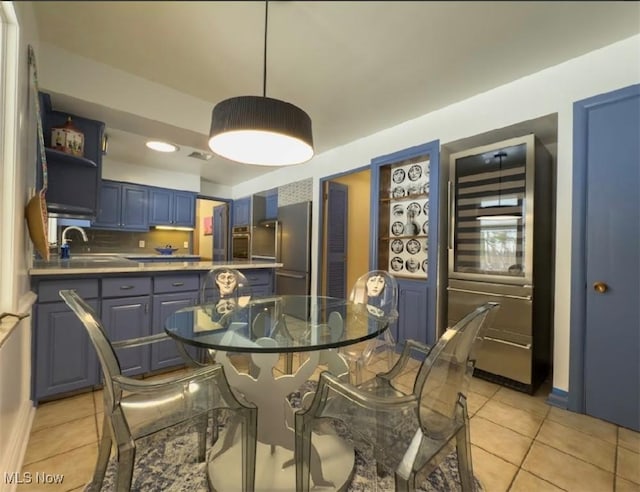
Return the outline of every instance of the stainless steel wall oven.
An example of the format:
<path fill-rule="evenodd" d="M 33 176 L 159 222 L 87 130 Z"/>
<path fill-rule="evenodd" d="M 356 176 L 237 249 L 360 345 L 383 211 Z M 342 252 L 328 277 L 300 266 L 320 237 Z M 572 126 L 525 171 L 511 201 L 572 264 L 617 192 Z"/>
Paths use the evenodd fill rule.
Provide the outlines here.
<path fill-rule="evenodd" d="M 232 228 L 232 241 L 231 248 L 233 260 L 247 260 L 250 258 L 251 244 L 251 238 L 250 227 L 246 226 L 236 226 Z"/>

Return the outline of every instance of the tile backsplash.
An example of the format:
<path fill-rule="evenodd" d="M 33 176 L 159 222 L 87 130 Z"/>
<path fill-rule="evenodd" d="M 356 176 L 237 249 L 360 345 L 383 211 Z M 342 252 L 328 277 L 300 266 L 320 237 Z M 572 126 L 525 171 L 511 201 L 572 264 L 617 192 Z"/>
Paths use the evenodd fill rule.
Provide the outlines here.
<path fill-rule="evenodd" d="M 174 248 L 180 248 L 174 254 L 189 254 L 193 251 L 192 232 L 188 231 L 152 230 L 145 232 L 113 231 L 101 230 L 86 228 L 88 242 L 83 241 L 79 232 L 71 230 L 67 235 L 67 239 L 71 239 L 71 253 L 128 253 L 157 254 L 154 248 L 170 245 Z M 63 227 L 58 228 L 58 237 L 60 239 Z M 141 248 L 138 243 L 143 239 L 145 246 Z M 188 249 L 183 246 L 186 241 L 189 245 Z"/>

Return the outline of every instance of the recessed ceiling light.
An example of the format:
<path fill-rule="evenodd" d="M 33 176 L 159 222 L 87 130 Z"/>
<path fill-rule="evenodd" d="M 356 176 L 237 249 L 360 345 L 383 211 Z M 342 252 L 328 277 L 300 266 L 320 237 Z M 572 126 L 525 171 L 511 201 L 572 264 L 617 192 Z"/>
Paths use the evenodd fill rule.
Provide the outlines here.
<path fill-rule="evenodd" d="M 177 145 L 162 141 L 147 141 L 146 144 L 147 147 L 153 150 L 161 152 L 176 152 L 179 148 Z"/>

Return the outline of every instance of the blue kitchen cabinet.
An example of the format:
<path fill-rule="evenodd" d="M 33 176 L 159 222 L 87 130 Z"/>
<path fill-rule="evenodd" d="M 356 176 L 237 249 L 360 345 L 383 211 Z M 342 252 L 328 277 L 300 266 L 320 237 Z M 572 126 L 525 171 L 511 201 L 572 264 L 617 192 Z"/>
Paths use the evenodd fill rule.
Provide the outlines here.
<path fill-rule="evenodd" d="M 429 298 L 427 294 L 428 287 L 424 281 L 420 281 L 404 279 L 398 279 L 398 308 L 399 316 L 396 324 L 392 329 L 396 340 L 404 340 L 411 339 L 419 341 L 423 343 L 427 343 L 427 333 L 426 326 L 427 314 L 430 307 L 428 304 Z"/>
<path fill-rule="evenodd" d="M 99 310 L 99 279 L 48 279 L 34 282 L 33 289 L 38 295 L 38 302 L 34 307 L 32 358 L 32 399 L 36 402 L 54 395 L 78 390 L 96 385 L 99 381 L 97 357 L 85 328 L 76 316 L 60 298 L 58 292 L 63 289 L 75 289 L 98 314 Z"/>
<path fill-rule="evenodd" d="M 151 300 L 149 295 L 143 296 L 107 299 L 102 299 L 102 319 L 109 338 L 112 342 L 150 335 L 150 319 L 149 305 Z M 131 376 L 148 372 L 150 367 L 150 360 L 149 347 L 145 345 L 131 348 L 118 349 L 117 353 L 123 375 Z"/>
<path fill-rule="evenodd" d="M 195 216 L 196 194 L 194 193 L 161 188 L 149 187 L 149 225 L 163 225 L 189 227 L 195 227 Z"/>
<path fill-rule="evenodd" d="M 164 333 L 164 325 L 167 318 L 177 310 L 196 304 L 199 297 L 200 281 L 200 275 L 197 271 L 188 273 L 174 273 L 167 275 L 156 275 L 153 280 L 153 307 L 152 334 Z M 178 350 L 176 341 L 171 340 L 155 343 L 150 346 L 151 356 L 151 370 L 164 369 L 184 365 L 185 361 Z M 199 359 L 198 354 L 199 350 L 194 347 L 184 346 L 194 359 Z"/>
<path fill-rule="evenodd" d="M 101 304 L 102 320 L 110 340 L 116 341 L 148 336 L 151 332 L 151 315 L 150 311 L 151 297 L 151 277 L 145 276 L 137 276 L 135 277 L 110 277 L 102 279 L 102 300 Z M 118 355 L 123 375 L 131 376 L 148 372 L 150 367 L 149 346 L 139 346 L 137 347 L 118 349 Z"/>
<path fill-rule="evenodd" d="M 98 383 L 98 372 L 97 357 L 85 328 L 80 321 L 64 302 L 53 302 L 35 305 L 36 318 L 34 329 L 34 365 L 33 369 L 34 377 L 33 400 L 37 401 L 60 393 L 64 393 L 90 387 Z M 97 313 L 98 301 L 94 299 L 86 301 Z"/>
<path fill-rule="evenodd" d="M 141 231 L 147 231 L 149 227 L 149 216 L 148 212 L 149 200 L 149 191 L 147 187 L 129 183 L 123 183 L 103 180 L 100 188 L 98 213 L 92 227 L 98 229 L 107 229 Z"/>
<path fill-rule="evenodd" d="M 265 209 L 265 219 L 269 220 L 273 219 L 277 219 L 278 211 L 278 196 L 277 189 L 272 189 L 274 190 L 270 190 L 266 196 Z"/>
<path fill-rule="evenodd" d="M 439 173 L 439 140 L 430 142 L 401 150 L 387 155 L 376 157 L 371 160 L 371 191 L 370 270 L 386 270 L 397 279 L 399 288 L 398 322 L 394 328 L 397 341 L 401 342 L 407 339 L 415 339 L 431 345 L 437 340 L 440 331 L 436 325 L 436 306 L 438 263 L 438 229 L 440 180 Z"/>
<path fill-rule="evenodd" d="M 250 226 L 251 222 L 251 197 L 247 197 L 233 201 L 233 226 Z"/>
<path fill-rule="evenodd" d="M 249 283 L 251 289 L 252 297 L 266 297 L 274 295 L 274 270 L 271 268 L 266 268 L 264 269 L 248 269 L 240 270 L 245 276 Z"/>

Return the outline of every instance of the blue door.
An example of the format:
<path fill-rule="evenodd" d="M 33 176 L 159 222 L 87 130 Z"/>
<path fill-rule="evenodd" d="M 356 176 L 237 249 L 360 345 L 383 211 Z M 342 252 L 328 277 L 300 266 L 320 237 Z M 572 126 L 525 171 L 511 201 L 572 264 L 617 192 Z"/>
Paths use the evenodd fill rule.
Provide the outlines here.
<path fill-rule="evenodd" d="M 640 143 L 640 85 L 576 102 L 574 108 L 574 201 L 574 241 L 579 242 L 584 238 L 584 247 L 576 252 L 578 245 L 574 243 L 572 307 L 571 357 L 572 382 L 579 382 L 580 351 L 583 347 L 583 381 L 577 396 L 573 394 L 573 407 L 588 414 L 636 430 L 640 430 Z M 584 332 L 580 334 L 580 325 L 584 326 Z"/>
<path fill-rule="evenodd" d="M 326 296 L 346 299 L 347 293 L 346 283 L 347 267 L 347 238 L 348 186 L 330 180 L 327 184 L 327 232 L 326 241 L 327 259 Z"/>
<path fill-rule="evenodd" d="M 228 208 L 227 203 L 223 205 L 219 205 L 213 208 L 213 234 L 212 238 L 213 244 L 213 261 L 226 261 L 228 256 L 227 254 L 228 236 Z"/>

